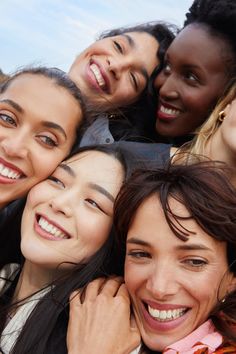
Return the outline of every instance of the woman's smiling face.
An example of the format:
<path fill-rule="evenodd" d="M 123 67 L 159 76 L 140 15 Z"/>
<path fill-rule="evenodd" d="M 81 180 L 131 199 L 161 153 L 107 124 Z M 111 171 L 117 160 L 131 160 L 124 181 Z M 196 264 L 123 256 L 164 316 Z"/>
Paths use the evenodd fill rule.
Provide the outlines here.
<path fill-rule="evenodd" d="M 132 300 L 135 316 L 143 341 L 150 349 L 162 352 L 165 348 L 188 335 L 207 320 L 211 311 L 220 299 L 224 297 L 232 282 L 232 275 L 227 272 L 228 268 L 225 242 L 219 242 L 204 232 L 193 219 L 180 219 L 181 225 L 196 234 L 191 234 L 186 242 L 179 239 L 172 232 L 166 220 L 158 197 L 154 195 L 145 200 L 138 209 L 128 232 L 125 268 L 125 281 Z M 180 202 L 170 198 L 170 208 L 179 216 L 190 216 L 187 210 Z"/>
<path fill-rule="evenodd" d="M 124 172 L 121 163 L 114 157 L 100 151 L 85 151 L 62 163 L 48 179 L 35 186 L 29 193 L 22 221 L 22 238 L 21 247 L 24 258 L 45 268 L 55 269 L 64 262 L 72 262 L 76 263 L 84 261 L 98 250 L 107 239 L 113 222 L 113 205 L 124 178 Z"/>
<path fill-rule="evenodd" d="M 155 87 L 159 95 L 159 101 L 156 116 L 156 130 L 161 135 L 169 137 L 175 137 L 185 135 L 191 133 L 204 122 L 217 102 L 224 89 L 228 79 L 227 68 L 227 60 L 230 59 L 231 52 L 224 40 L 210 34 L 207 28 L 199 25 L 188 25 L 177 36 L 168 49 L 166 53 L 165 66 L 163 70 L 157 77 L 155 81 Z"/>
<path fill-rule="evenodd" d="M 137 100 L 145 88 L 149 77 L 158 63 L 157 52 L 159 44 L 153 36 L 144 32 L 131 32 L 98 40 L 81 53 L 76 59 L 69 70 L 69 75 L 73 81 L 77 84 L 88 99 L 90 103 L 94 103 L 99 107 L 104 109 L 115 108 L 133 103 Z"/>
<path fill-rule="evenodd" d="M 57 85 L 52 79 L 39 75 L 27 73 L 28 74 L 21 74 L 12 81 L 4 92 L 0 94 L 0 207 L 3 207 L 5 204 L 26 194 L 31 187 L 48 176 L 70 151 L 76 136 L 76 129 L 82 120 L 82 112 L 79 104 L 73 96 L 64 88 Z"/>

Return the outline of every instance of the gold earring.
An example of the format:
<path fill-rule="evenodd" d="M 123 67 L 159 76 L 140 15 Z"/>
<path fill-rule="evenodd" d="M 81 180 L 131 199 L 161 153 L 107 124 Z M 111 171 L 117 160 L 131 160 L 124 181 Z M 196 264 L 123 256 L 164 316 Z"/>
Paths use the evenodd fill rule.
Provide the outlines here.
<path fill-rule="evenodd" d="M 225 118 L 226 115 L 224 110 L 223 110 L 219 112 L 218 119 L 220 122 L 223 122 Z"/>

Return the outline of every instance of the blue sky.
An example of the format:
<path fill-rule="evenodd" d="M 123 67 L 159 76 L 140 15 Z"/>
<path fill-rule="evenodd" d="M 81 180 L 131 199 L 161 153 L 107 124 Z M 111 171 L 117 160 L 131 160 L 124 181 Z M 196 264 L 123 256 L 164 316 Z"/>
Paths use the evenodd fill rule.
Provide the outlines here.
<path fill-rule="evenodd" d="M 185 13 L 191 4 L 193 0 L 183 0 L 179 1 L 175 0 L 0 0 L 0 46 L 1 50 L 0 67 L 5 73 L 9 73 L 21 66 L 29 64 L 40 64 L 50 66 L 56 66 L 62 69 L 67 70 L 77 54 L 96 39 L 99 33 L 106 29 L 149 21 L 156 20 L 164 20 L 181 26 L 183 22 Z"/>

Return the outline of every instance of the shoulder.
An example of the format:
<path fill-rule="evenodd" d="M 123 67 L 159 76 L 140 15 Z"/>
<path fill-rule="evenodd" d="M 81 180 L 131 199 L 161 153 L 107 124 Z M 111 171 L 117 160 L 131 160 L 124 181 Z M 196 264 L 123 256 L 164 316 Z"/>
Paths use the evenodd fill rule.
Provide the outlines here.
<path fill-rule="evenodd" d="M 150 164 L 154 167 L 155 166 L 159 167 L 166 163 L 170 158 L 170 150 L 172 145 L 170 144 L 154 143 L 142 143 L 136 142 L 120 141 L 118 144 L 126 149 L 136 156 L 136 158 L 140 158 L 144 162 L 148 164 Z"/>
<path fill-rule="evenodd" d="M 12 263 L 4 266 L 0 271 L 0 293 L 4 293 L 8 288 L 9 287 L 16 276 L 17 275 L 20 268 L 19 264 L 13 263 Z"/>

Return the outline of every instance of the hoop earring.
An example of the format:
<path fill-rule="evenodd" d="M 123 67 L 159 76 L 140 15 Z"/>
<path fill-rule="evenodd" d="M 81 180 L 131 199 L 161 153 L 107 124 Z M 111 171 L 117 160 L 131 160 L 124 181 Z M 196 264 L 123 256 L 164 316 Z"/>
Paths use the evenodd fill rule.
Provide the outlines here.
<path fill-rule="evenodd" d="M 223 122 L 225 118 L 226 115 L 224 110 L 223 110 L 219 112 L 218 119 L 220 122 Z"/>

